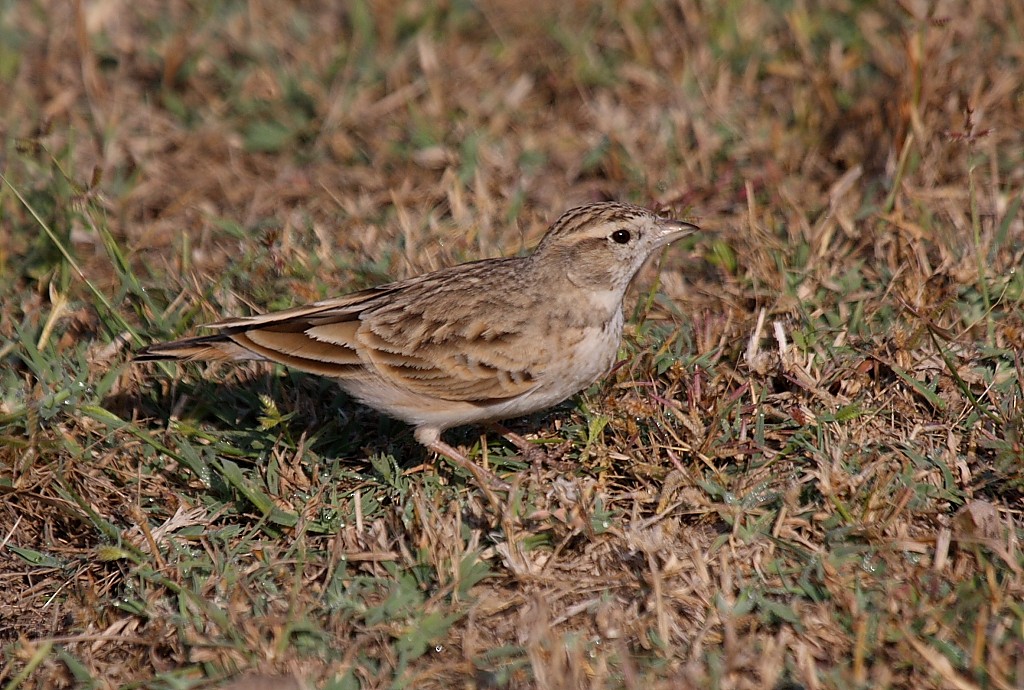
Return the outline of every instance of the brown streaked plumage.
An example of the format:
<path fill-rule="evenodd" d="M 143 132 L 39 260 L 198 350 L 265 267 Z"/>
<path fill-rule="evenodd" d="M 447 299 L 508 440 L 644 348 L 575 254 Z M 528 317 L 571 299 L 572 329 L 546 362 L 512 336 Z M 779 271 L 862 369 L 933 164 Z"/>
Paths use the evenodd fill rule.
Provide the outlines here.
<path fill-rule="evenodd" d="M 413 425 L 417 441 L 469 470 L 481 484 L 504 485 L 439 438 L 442 431 L 451 427 L 519 416 L 550 407 L 583 389 L 607 371 L 614 362 L 623 329 L 622 302 L 629 283 L 648 257 L 657 249 L 698 229 L 691 224 L 664 219 L 639 206 L 608 202 L 574 208 L 555 221 L 533 253 L 522 257 L 491 259 L 467 263 L 343 296 L 273 313 L 228 319 L 209 325 L 217 334 L 152 345 L 137 353 L 137 361 L 170 360 L 265 359 L 336 379 L 349 394 L 368 406 Z"/>

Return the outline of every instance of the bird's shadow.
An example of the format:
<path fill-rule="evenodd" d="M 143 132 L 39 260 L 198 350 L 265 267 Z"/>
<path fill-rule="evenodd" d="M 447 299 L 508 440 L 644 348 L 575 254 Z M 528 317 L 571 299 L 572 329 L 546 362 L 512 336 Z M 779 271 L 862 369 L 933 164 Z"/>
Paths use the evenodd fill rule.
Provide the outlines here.
<path fill-rule="evenodd" d="M 110 396 L 103 401 L 105 408 L 126 419 L 138 419 L 155 429 L 165 426 L 171 418 L 228 438 L 242 453 L 242 457 L 258 457 L 258 450 L 265 447 L 268 438 L 286 437 L 289 442 L 297 444 L 300 440 L 318 456 L 336 461 L 351 462 L 355 470 L 363 469 L 373 455 L 390 455 L 408 460 L 410 464 L 424 461 L 427 453 L 415 441 L 408 426 L 369 409 L 355 401 L 330 380 L 294 371 L 238 371 L 221 378 L 196 378 L 170 379 L 155 376 L 140 387 Z"/>
<path fill-rule="evenodd" d="M 433 461 L 433 454 L 415 441 L 410 426 L 360 404 L 329 379 L 292 370 L 247 370 L 236 368 L 223 377 L 203 377 L 171 378 L 154 376 L 141 386 L 107 397 L 103 406 L 123 419 L 150 420 L 142 423 L 158 429 L 174 418 L 222 437 L 241 451 L 239 459 L 259 457 L 266 449 L 268 437 L 278 439 L 284 436 L 287 443 L 297 446 L 300 441 L 317 456 L 330 461 L 344 463 L 350 471 L 373 474 L 372 459 L 376 456 L 391 456 L 401 470 Z M 481 439 L 481 427 L 470 426 L 446 431 L 446 439 L 455 446 L 470 446 Z M 540 418 L 553 413 L 556 409 L 511 421 L 508 427 L 517 431 L 537 428 Z M 520 463 L 510 448 L 508 455 L 499 459 L 514 467 Z M 270 431 L 264 427 L 275 419 L 280 420 Z"/>

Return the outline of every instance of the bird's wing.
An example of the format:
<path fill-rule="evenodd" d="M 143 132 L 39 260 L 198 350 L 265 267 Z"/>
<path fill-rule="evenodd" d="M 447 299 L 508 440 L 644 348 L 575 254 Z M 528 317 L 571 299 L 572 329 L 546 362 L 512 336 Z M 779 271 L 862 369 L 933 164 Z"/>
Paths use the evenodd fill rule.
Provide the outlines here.
<path fill-rule="evenodd" d="M 550 349 L 527 341 L 522 325 L 532 311 L 520 302 L 518 285 L 482 286 L 493 272 L 492 265 L 464 264 L 443 271 L 283 311 L 224 320 L 208 325 L 220 333 L 150 346 L 139 353 L 138 360 L 250 359 L 254 357 L 278 362 L 308 372 L 340 379 L 379 379 L 381 383 L 433 398 L 490 403 L 518 396 L 534 389 L 550 358 Z"/>
<path fill-rule="evenodd" d="M 442 306 L 417 301 L 413 304 L 392 303 L 364 315 L 356 335 L 359 355 L 376 374 L 386 382 L 414 393 L 438 399 L 492 403 L 522 395 L 536 388 L 548 361 L 548 349 L 536 345 L 528 346 L 519 321 L 513 315 L 506 321 L 507 311 L 473 310 L 450 305 L 446 311 Z M 332 334 L 333 327 L 325 326 L 315 332 L 318 338 Z"/>

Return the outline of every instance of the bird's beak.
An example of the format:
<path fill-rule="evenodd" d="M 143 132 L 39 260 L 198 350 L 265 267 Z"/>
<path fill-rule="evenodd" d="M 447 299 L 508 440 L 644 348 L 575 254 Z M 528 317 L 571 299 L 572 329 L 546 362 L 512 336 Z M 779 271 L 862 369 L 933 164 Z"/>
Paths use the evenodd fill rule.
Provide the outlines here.
<path fill-rule="evenodd" d="M 700 230 L 699 226 L 687 222 L 669 219 L 659 219 L 658 224 L 658 233 L 657 240 L 659 245 L 667 244 L 683 237 L 689 236 Z"/>

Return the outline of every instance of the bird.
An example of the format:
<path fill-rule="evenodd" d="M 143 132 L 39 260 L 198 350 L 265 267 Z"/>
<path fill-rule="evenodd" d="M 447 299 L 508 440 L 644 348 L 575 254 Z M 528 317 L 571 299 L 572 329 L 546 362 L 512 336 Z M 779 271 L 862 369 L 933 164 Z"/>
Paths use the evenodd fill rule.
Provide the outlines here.
<path fill-rule="evenodd" d="M 615 362 L 624 327 L 623 303 L 629 284 L 650 256 L 662 247 L 701 229 L 692 223 L 665 218 L 644 207 L 620 202 L 599 202 L 570 209 L 555 220 L 532 252 L 519 256 L 472 261 L 333 298 L 274 312 L 225 319 L 207 326 L 214 334 L 152 344 L 136 352 L 135 361 L 266 360 L 336 380 L 351 397 L 375 410 L 412 425 L 417 442 L 470 473 L 481 486 L 508 489 L 508 485 L 441 439 L 445 430 L 464 425 L 495 422 L 544 410 L 574 395 L 608 372 Z"/>

